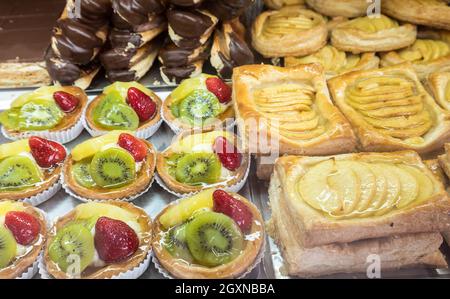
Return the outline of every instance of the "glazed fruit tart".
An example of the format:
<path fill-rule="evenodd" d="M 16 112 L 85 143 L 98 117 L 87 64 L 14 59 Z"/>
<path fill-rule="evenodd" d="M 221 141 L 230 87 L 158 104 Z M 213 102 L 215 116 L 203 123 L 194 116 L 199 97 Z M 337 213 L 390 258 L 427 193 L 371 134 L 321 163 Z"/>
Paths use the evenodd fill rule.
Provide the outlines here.
<path fill-rule="evenodd" d="M 66 143 L 76 138 L 83 131 L 82 118 L 82 113 L 87 103 L 87 97 L 83 90 L 77 87 L 48 86 L 50 87 L 42 87 L 29 93 L 20 96 L 11 103 L 10 109 L 6 110 L 0 114 L 0 122 L 2 125 L 2 132 L 5 137 L 12 140 L 16 140 L 28 137 L 33 135 L 57 141 L 61 143 Z"/>
<path fill-rule="evenodd" d="M 148 267 L 150 260 L 152 229 L 152 223 L 145 211 L 129 203 L 113 201 L 102 203 L 94 202 L 81 204 L 67 214 L 58 219 L 50 232 L 44 254 L 43 262 L 40 266 L 40 273 L 43 278 L 54 278 L 61 279 L 74 278 L 91 279 L 124 278 L 130 279 L 139 277 Z"/>
<path fill-rule="evenodd" d="M 152 144 L 145 140 L 135 137 L 131 131 L 113 131 L 107 134 L 90 139 L 78 145 L 73 149 L 64 166 L 63 171 L 63 188 L 71 195 L 83 201 L 90 200 L 132 200 L 150 188 L 153 178 L 156 161 L 156 154 Z"/>
<path fill-rule="evenodd" d="M 47 200 L 55 194 L 61 187 L 59 180 L 63 163 L 66 157 L 66 150 L 61 144 L 35 136 L 29 138 L 0 145 L 0 200 L 7 200 L 24 201 L 33 205 L 37 205 Z"/>
<path fill-rule="evenodd" d="M 164 119 L 174 132 L 178 133 L 181 131 L 193 129 L 209 129 L 219 126 L 232 126 L 234 123 L 234 113 L 231 99 L 232 89 L 223 81 L 217 77 L 205 74 L 200 75 L 200 76 L 182 81 L 180 85 L 172 92 L 164 102 L 162 109 L 162 114 Z"/>
<path fill-rule="evenodd" d="M 192 131 L 179 134 L 173 144 L 162 152 L 158 153 L 157 162 L 157 172 L 158 170 L 157 182 L 168 191 L 180 197 L 185 197 L 211 187 L 223 188 L 237 193 L 242 187 L 247 177 L 250 164 L 250 159 L 249 155 L 242 152 L 239 145 L 239 141 L 236 135 L 228 131 L 212 131 L 208 132 L 200 131 Z"/>
<path fill-rule="evenodd" d="M 162 122 L 160 114 L 161 102 L 160 98 L 152 91 L 137 82 L 116 82 L 104 89 L 102 94 L 89 103 L 86 110 L 84 120 L 84 126 L 92 136 L 99 136 L 113 130 L 129 130 L 136 131 L 136 136 L 140 138 L 146 139 L 152 136 L 157 130 Z"/>
<path fill-rule="evenodd" d="M 262 257 L 265 234 L 263 222 L 260 212 L 250 201 L 235 193 L 228 193 L 220 189 L 207 189 L 189 198 L 182 199 L 169 205 L 156 217 L 153 241 L 153 250 L 157 260 L 153 259 L 156 266 L 164 276 L 180 278 L 199 279 L 239 278 L 246 275 L 258 264 Z"/>

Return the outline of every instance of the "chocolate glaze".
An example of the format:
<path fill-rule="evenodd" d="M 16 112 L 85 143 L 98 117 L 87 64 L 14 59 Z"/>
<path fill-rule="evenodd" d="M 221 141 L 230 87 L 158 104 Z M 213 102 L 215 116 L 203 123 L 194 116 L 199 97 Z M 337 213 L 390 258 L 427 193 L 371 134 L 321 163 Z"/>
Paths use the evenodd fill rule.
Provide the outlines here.
<path fill-rule="evenodd" d="M 74 6 L 70 12 L 69 10 L 69 17 L 77 20 L 83 23 L 97 27 L 97 28 L 105 25 L 109 22 L 109 18 L 111 14 L 112 10 L 110 0 L 74 0 L 78 4 L 79 2 L 79 7 Z"/>
<path fill-rule="evenodd" d="M 129 49 L 125 48 L 114 48 L 104 52 L 100 56 L 100 60 L 104 68 L 108 71 L 126 69 L 132 66 L 130 65 L 132 57 L 136 54 L 136 48 Z"/>
<path fill-rule="evenodd" d="M 210 29 L 214 24 L 210 16 L 204 14 L 197 10 L 188 10 L 170 9 L 167 14 L 169 25 L 176 34 L 184 38 L 191 38 L 198 39 Z"/>
<path fill-rule="evenodd" d="M 192 55 L 195 50 L 185 49 L 177 47 L 174 43 L 168 43 L 165 47 L 160 50 L 159 57 L 163 65 L 169 68 L 184 66 L 196 61 L 201 60 L 206 60 L 209 55 L 209 51 L 207 47 L 205 51 L 200 51 L 197 56 L 192 57 Z"/>
<path fill-rule="evenodd" d="M 162 67 L 161 70 L 169 79 L 170 81 L 174 81 L 174 79 L 176 83 L 180 83 L 183 79 L 189 78 L 192 73 L 197 69 L 194 65 L 188 65 L 186 66 L 176 67 L 170 68 L 166 67 Z"/>
<path fill-rule="evenodd" d="M 127 47 L 129 43 L 135 46 L 135 47 L 139 47 L 142 46 L 143 40 L 142 41 L 142 36 L 138 33 L 127 30 L 121 30 L 115 28 L 111 30 L 109 37 L 109 41 L 112 47 L 115 48 Z"/>
<path fill-rule="evenodd" d="M 170 3 L 174 5 L 186 7 L 194 6 L 198 6 L 205 0 L 169 0 Z"/>
<path fill-rule="evenodd" d="M 234 67 L 251 64 L 255 63 L 254 62 L 254 57 L 253 53 L 247 43 L 242 39 L 235 33 L 231 31 L 230 36 L 230 43 L 228 44 L 230 56 L 230 59 L 226 58 L 224 54 L 219 51 L 219 56 L 222 61 L 224 66 L 219 72 L 222 78 L 231 78 Z"/>
<path fill-rule="evenodd" d="M 241 15 L 245 10 L 247 8 L 251 5 L 254 0 L 215 0 L 213 1 L 209 1 L 205 3 L 205 7 L 214 15 L 221 20 L 226 21 L 233 19 Z"/>
<path fill-rule="evenodd" d="M 134 81 L 136 80 L 136 76 L 135 71 L 131 70 L 108 70 L 110 71 L 106 71 L 106 76 L 109 81 L 112 82 L 120 81 L 121 82 L 129 82 Z"/>
<path fill-rule="evenodd" d="M 131 29 L 136 26 L 143 24 L 149 21 L 149 15 L 162 14 L 165 10 L 165 2 L 158 0 L 112 0 L 113 13 L 113 17 L 112 21 L 114 26 L 119 29 Z"/>

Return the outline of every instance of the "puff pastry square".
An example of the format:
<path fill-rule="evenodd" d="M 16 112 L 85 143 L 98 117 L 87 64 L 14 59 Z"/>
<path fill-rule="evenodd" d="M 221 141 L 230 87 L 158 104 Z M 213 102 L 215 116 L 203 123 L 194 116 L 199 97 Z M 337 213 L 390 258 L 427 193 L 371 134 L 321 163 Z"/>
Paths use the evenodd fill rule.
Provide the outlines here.
<path fill-rule="evenodd" d="M 292 68 L 285 68 L 267 65 L 251 65 L 235 68 L 233 76 L 233 98 L 237 121 L 246 152 L 262 154 L 297 154 L 320 155 L 353 151 L 355 147 L 355 137 L 349 123 L 333 104 L 330 99 L 322 67 L 317 64 L 310 64 Z"/>
<path fill-rule="evenodd" d="M 423 232 L 436 232 L 450 230 L 450 200 L 442 184 L 424 164 L 418 154 L 412 151 L 390 153 L 360 153 L 323 157 L 287 156 L 279 158 L 276 163 L 269 194 L 272 209 L 282 206 L 284 211 L 282 216 L 292 224 L 289 229 L 291 238 L 306 248 L 334 243 L 345 243 L 360 240 Z"/>
<path fill-rule="evenodd" d="M 354 72 L 333 78 L 328 83 L 334 101 L 350 122 L 359 139 L 360 149 L 366 151 L 391 151 L 409 149 L 415 150 L 421 153 L 428 153 L 440 148 L 444 143 L 450 139 L 450 119 L 449 113 L 441 108 L 425 90 L 410 64 L 402 64 L 395 66 L 374 70 Z"/>
<path fill-rule="evenodd" d="M 353 18 L 362 16 L 366 15 L 369 4 L 366 0 L 306 0 L 306 4 L 314 10 L 324 15 L 333 17 L 340 16 L 349 18 Z"/>
<path fill-rule="evenodd" d="M 450 72 L 437 72 L 439 73 L 434 73 L 429 76 L 427 80 L 427 85 L 435 99 L 442 108 L 450 112 Z"/>

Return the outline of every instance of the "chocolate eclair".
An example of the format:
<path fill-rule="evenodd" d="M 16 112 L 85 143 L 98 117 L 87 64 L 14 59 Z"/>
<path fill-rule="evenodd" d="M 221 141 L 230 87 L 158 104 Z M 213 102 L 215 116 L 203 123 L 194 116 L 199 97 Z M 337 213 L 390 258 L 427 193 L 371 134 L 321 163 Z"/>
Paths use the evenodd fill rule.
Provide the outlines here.
<path fill-rule="evenodd" d="M 169 67 L 163 66 L 160 68 L 161 76 L 165 83 L 171 85 L 178 84 L 184 79 L 188 78 L 195 77 L 201 74 L 203 66 L 204 61 L 202 59 L 191 64 L 175 67 Z"/>
<path fill-rule="evenodd" d="M 163 14 L 165 10 L 165 2 L 160 0 L 112 0 L 113 15 L 112 22 L 114 27 L 119 29 L 137 31 L 136 27 L 144 24 L 149 22 L 149 20 L 152 16 L 157 15 Z"/>
<path fill-rule="evenodd" d="M 206 60 L 209 55 L 209 42 L 197 48 L 193 49 L 186 49 L 177 47 L 173 42 L 169 42 L 160 50 L 159 57 L 159 61 L 166 67 L 170 68 L 183 66 L 191 64 L 199 60 Z"/>
<path fill-rule="evenodd" d="M 204 2 L 204 0 L 169 0 L 170 3 L 174 5 L 186 7 L 197 6 Z"/>
<path fill-rule="evenodd" d="M 86 24 L 91 25 L 98 28 L 108 24 L 109 20 L 112 10 L 110 0 L 67 0 L 66 10 L 70 19 L 75 19 L 80 22 Z"/>
<path fill-rule="evenodd" d="M 223 21 L 228 21 L 240 16 L 245 10 L 247 8 L 255 1 L 253 0 L 216 0 L 212 1 L 205 2 L 205 7 L 218 18 Z"/>
<path fill-rule="evenodd" d="M 212 48 L 210 61 L 213 66 L 221 77 L 226 78 L 231 78 L 233 69 L 235 67 L 243 65 L 249 65 L 254 63 L 254 55 L 249 46 L 245 40 L 245 29 L 241 22 L 237 18 L 229 22 L 224 22 L 220 28 L 216 29 Z"/>

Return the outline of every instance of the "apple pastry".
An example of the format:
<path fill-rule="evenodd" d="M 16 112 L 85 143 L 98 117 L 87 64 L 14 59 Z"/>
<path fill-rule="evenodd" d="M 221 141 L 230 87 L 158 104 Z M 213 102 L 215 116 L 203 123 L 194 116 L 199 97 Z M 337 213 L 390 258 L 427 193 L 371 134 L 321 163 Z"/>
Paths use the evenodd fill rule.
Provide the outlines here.
<path fill-rule="evenodd" d="M 327 38 L 327 30 L 326 21 L 324 17 L 310 10 L 305 9 L 301 6 L 290 6 L 277 10 L 273 10 L 264 12 L 257 17 L 252 27 L 252 44 L 255 50 L 266 57 L 274 57 L 297 56 L 307 55 L 315 52 L 325 46 Z"/>
<path fill-rule="evenodd" d="M 360 141 L 361 150 L 368 151 L 391 151 L 405 149 L 413 149 L 423 154 L 441 148 L 444 143 L 450 139 L 450 123 L 449 114 L 438 105 L 435 101 L 425 90 L 418 78 L 411 64 L 402 64 L 376 70 L 362 71 L 350 73 L 331 79 L 328 83 L 335 102 L 340 109 L 351 123 Z"/>
<path fill-rule="evenodd" d="M 403 21 L 415 24 L 450 30 L 450 11 L 449 2 L 445 0 L 390 0 L 386 1 L 382 1 L 382 12 L 390 16 Z"/>
<path fill-rule="evenodd" d="M 373 17 L 362 17 L 340 23 L 331 30 L 331 44 L 338 49 L 343 51 L 347 51 L 355 53 L 368 52 L 389 51 L 399 49 L 413 44 L 416 39 L 417 30 L 415 25 L 407 24 L 400 24 L 395 20 L 383 15 Z"/>
<path fill-rule="evenodd" d="M 450 143 L 446 143 L 444 147 L 445 151 L 445 153 L 441 155 L 438 156 L 438 161 L 440 166 L 448 178 L 450 178 Z"/>
<path fill-rule="evenodd" d="M 264 4 L 271 9 L 280 9 L 285 6 L 299 5 L 303 5 L 305 2 L 305 0 L 264 0 Z"/>
<path fill-rule="evenodd" d="M 306 0 L 306 2 L 311 8 L 320 13 L 327 16 L 334 17 L 340 16 L 349 18 L 353 18 L 363 16 L 367 14 L 367 10 L 369 5 L 368 1 L 364 0 Z"/>
<path fill-rule="evenodd" d="M 442 108 L 450 112 L 450 72 L 439 72 L 437 73 L 432 73 L 427 79 L 427 86 L 430 90 L 435 99 Z"/>
<path fill-rule="evenodd" d="M 330 98 L 322 66 L 314 63 L 291 68 L 285 68 L 266 65 L 252 65 L 235 68 L 233 76 L 233 85 L 235 89 L 233 95 L 238 126 L 243 137 L 244 148 L 251 153 L 264 154 L 300 154 L 319 155 L 348 152 L 354 150 L 356 141 L 350 125 L 345 118 L 333 104 Z"/>
<path fill-rule="evenodd" d="M 306 56 L 298 57 L 284 57 L 284 63 L 285 67 L 294 67 L 302 64 L 315 63 L 320 63 L 324 68 L 327 79 L 331 78 L 335 76 L 353 71 L 375 69 L 379 67 L 379 58 L 373 53 L 353 54 L 342 51 L 330 45 L 327 45 L 315 53 Z"/>
<path fill-rule="evenodd" d="M 288 156 L 277 159 L 275 170 L 270 183 L 269 194 L 272 216 L 269 222 L 268 230 L 280 247 L 288 274 L 303 276 L 317 276 L 343 272 L 365 272 L 367 268 L 367 257 L 371 254 L 378 254 L 384 269 L 393 269 L 421 264 L 434 267 L 447 267 L 446 261 L 439 248 L 443 240 L 439 233 L 450 226 L 450 202 L 443 185 L 423 163 L 417 153 L 412 151 L 390 153 L 361 153 L 322 157 Z"/>
<path fill-rule="evenodd" d="M 406 62 L 411 62 L 420 79 L 423 80 L 431 73 L 439 71 L 450 71 L 450 33 L 445 31 L 438 31 L 432 32 L 428 31 L 420 32 L 419 30 L 417 41 L 407 48 L 382 54 L 380 64 L 382 66 L 388 66 Z"/>

